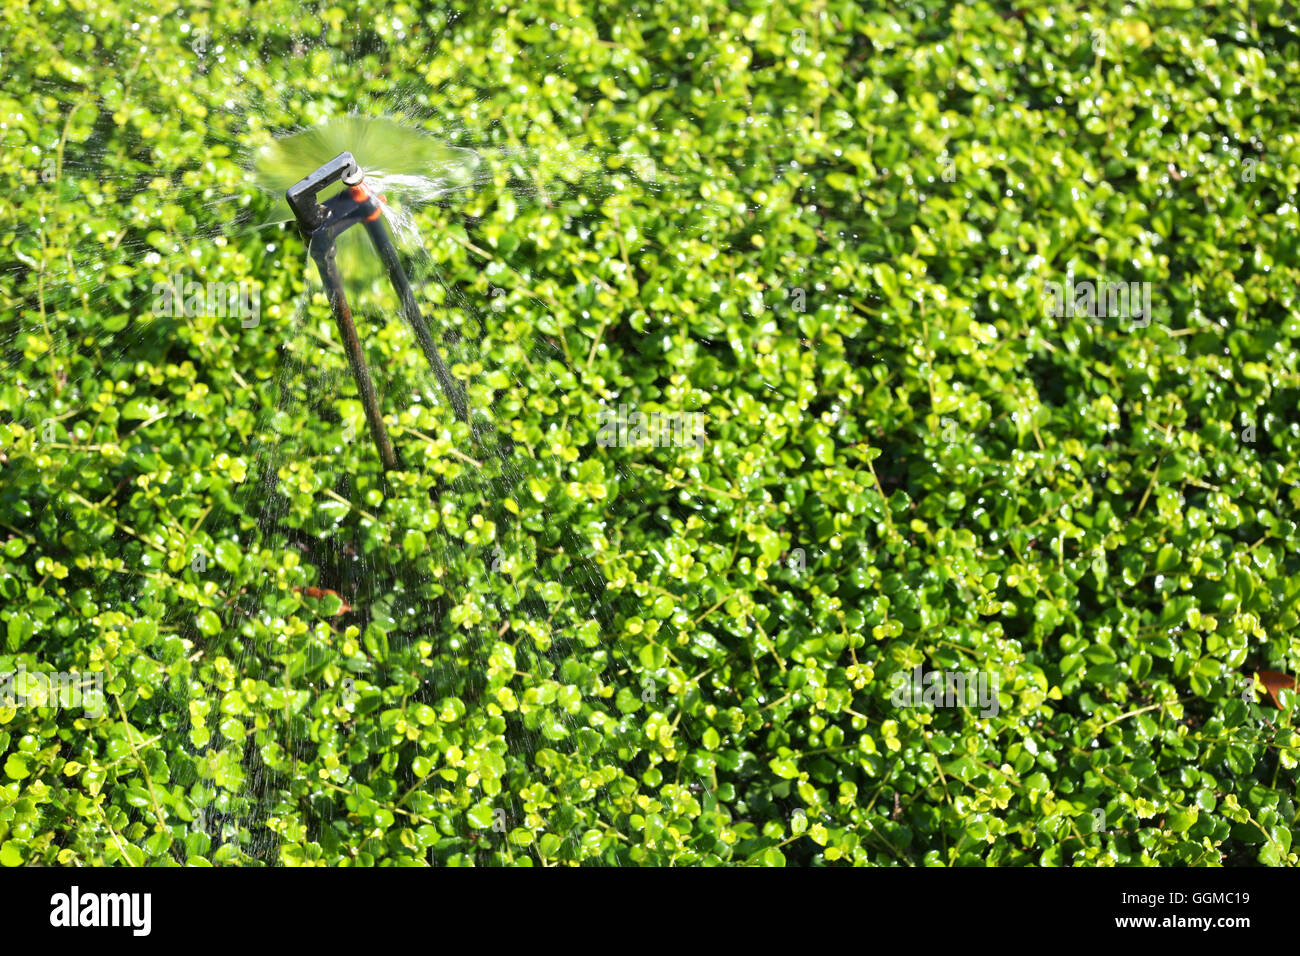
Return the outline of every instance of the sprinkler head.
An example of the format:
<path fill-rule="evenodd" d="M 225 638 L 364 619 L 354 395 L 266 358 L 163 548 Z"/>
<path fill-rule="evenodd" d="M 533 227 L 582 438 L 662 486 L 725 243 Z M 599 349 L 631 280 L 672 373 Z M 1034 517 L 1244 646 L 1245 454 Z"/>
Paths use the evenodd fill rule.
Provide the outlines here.
<path fill-rule="evenodd" d="M 286 190 L 286 198 L 304 234 L 310 234 L 323 225 L 328 216 L 327 209 L 316 201 L 318 193 L 340 179 L 348 186 L 357 185 L 365 175 L 349 152 L 343 152 Z"/>

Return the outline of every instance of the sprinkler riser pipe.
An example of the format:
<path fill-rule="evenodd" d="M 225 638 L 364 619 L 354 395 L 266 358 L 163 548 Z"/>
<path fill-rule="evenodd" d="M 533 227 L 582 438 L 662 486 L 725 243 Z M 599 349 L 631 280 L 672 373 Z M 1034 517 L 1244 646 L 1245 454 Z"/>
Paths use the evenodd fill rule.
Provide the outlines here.
<path fill-rule="evenodd" d="M 403 314 L 412 328 L 424 354 L 435 374 L 457 418 L 463 422 L 468 422 L 468 409 L 464 391 L 452 376 L 442 359 L 432 335 L 420 311 L 386 226 L 381 218 L 365 221 L 366 229 L 377 252 L 399 297 Z"/>
<path fill-rule="evenodd" d="M 365 363 L 362 349 L 345 295 L 342 281 L 337 268 L 335 245 L 331 242 L 321 254 L 313 256 L 325 286 L 364 411 L 370 433 L 385 471 L 397 470 L 399 463 L 383 422 L 378 395 Z"/>

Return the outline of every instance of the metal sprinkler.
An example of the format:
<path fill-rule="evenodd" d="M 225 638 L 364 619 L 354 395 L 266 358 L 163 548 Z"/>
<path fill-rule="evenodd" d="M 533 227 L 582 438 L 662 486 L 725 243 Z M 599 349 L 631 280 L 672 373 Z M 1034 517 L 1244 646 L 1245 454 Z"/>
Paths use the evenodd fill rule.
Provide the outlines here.
<path fill-rule="evenodd" d="M 366 415 L 368 426 L 385 471 L 398 469 L 399 461 L 383 423 L 378 396 L 367 367 L 336 262 L 336 240 L 341 233 L 358 222 L 363 224 L 398 296 L 403 315 L 410 324 L 457 418 L 468 423 L 468 409 L 465 394 L 442 360 L 428 326 L 419 309 L 396 248 L 383 221 L 383 198 L 368 190 L 364 173 L 349 152 L 343 152 L 289 188 L 286 197 L 322 278 Z M 317 193 L 340 180 L 345 190 L 322 202 L 317 202 Z"/>

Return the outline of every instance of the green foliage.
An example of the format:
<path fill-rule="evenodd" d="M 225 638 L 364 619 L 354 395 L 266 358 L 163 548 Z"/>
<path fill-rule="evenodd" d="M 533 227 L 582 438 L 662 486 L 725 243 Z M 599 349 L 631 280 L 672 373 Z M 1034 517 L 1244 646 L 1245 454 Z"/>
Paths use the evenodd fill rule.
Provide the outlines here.
<path fill-rule="evenodd" d="M 532 0 L 515 8 L 220 3 L 189 12 L 68 0 L 17 5 L 0 25 L 0 173 L 11 186 L 0 235 L 0 671 L 103 674 L 105 703 L 98 716 L 64 705 L 0 707 L 0 864 L 856 864 L 1295 865 L 1296 695 L 1274 707 L 1247 683 L 1258 669 L 1300 670 L 1299 420 L 1297 25 L 1283 2 L 1031 5 L 664 0 L 611 6 Z M 271 133 L 385 112 L 485 161 L 470 190 L 415 212 L 425 247 L 420 287 L 477 414 L 474 435 L 443 406 L 412 336 L 393 315 L 358 316 L 407 472 L 381 476 L 326 308 L 290 229 L 253 229 L 288 212 L 250 182 L 250 159 Z M 179 270 L 261 288 L 261 323 L 151 313 L 152 288 Z M 1044 286 L 1073 276 L 1152 283 L 1151 324 L 1044 313 Z M 618 405 L 707 416 L 703 447 L 602 447 L 599 412 Z M 893 703 L 895 679 L 917 668 L 985 673 L 998 689 L 996 712 Z"/>

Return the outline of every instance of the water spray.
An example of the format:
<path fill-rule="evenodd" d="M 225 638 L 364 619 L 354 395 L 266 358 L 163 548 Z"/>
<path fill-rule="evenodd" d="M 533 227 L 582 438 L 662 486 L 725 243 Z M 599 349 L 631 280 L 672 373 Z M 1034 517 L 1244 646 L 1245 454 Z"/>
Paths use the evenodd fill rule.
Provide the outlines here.
<path fill-rule="evenodd" d="M 366 186 L 365 175 L 349 151 L 341 153 L 289 188 L 285 193 L 326 289 L 364 410 L 371 435 L 385 471 L 398 469 L 399 462 L 384 425 L 377 394 L 364 357 L 336 261 L 336 242 L 339 235 L 358 222 L 363 224 L 397 294 L 401 308 L 458 419 L 468 423 L 468 408 L 465 394 L 444 363 L 419 307 L 383 218 L 384 197 L 373 194 Z M 318 203 L 318 193 L 339 181 L 346 188 L 331 198 Z"/>

